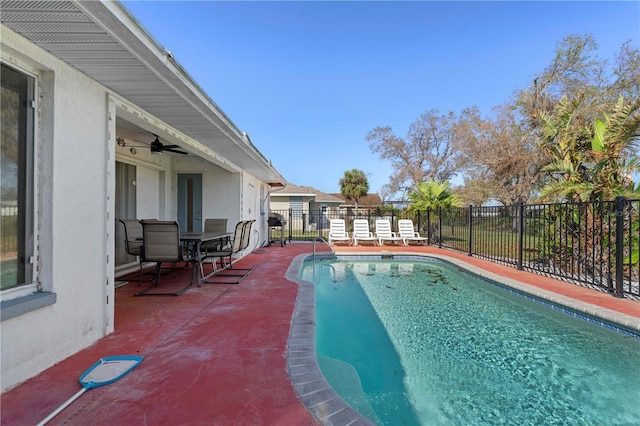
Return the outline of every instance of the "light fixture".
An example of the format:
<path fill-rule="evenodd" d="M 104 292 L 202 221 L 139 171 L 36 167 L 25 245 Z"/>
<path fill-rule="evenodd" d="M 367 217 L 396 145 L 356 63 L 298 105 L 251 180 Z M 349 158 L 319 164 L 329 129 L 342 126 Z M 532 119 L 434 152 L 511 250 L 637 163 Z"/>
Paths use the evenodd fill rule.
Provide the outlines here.
<path fill-rule="evenodd" d="M 138 152 L 137 151 L 135 148 L 131 147 L 130 150 L 129 150 L 132 155 L 134 155 Z"/>

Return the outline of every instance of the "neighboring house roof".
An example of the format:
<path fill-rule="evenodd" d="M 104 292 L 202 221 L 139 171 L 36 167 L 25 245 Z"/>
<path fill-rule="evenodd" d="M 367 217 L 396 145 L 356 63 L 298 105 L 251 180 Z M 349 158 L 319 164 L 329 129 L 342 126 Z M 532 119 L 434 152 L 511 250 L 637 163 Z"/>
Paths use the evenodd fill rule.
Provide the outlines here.
<path fill-rule="evenodd" d="M 314 198 L 314 202 L 318 203 L 319 202 L 339 204 L 343 202 L 343 200 L 339 198 L 308 186 L 300 186 L 288 183 L 282 188 L 271 192 L 269 196 L 305 196 Z"/>
<path fill-rule="evenodd" d="M 368 194 L 359 198 L 358 202 L 358 206 L 361 207 L 373 206 L 375 207 L 383 205 L 383 201 L 378 194 Z M 347 200 L 341 193 L 335 193 L 330 195 L 332 195 L 341 199 L 344 206 L 351 206 L 356 204 L 351 200 Z"/>
<path fill-rule="evenodd" d="M 154 40 L 122 4 L 116 1 L 11 1 L 1 0 L 1 23 L 60 59 L 195 141 L 196 147 L 178 138 L 175 143 L 183 142 L 183 147 L 215 163 L 220 157 L 265 182 L 277 185 L 287 182 L 253 144 L 246 132 L 242 132 L 184 70 L 171 53 Z M 143 128 L 150 126 L 142 120 L 136 124 Z"/>

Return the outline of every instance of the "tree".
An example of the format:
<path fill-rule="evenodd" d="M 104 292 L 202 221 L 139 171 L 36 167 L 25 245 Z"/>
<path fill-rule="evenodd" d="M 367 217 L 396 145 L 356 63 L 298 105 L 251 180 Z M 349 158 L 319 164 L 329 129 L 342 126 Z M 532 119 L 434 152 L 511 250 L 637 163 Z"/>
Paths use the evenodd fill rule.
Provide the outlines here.
<path fill-rule="evenodd" d="M 495 199 L 492 188 L 493 186 L 493 182 L 480 180 L 481 179 L 465 179 L 463 185 L 453 188 L 453 191 L 461 201 L 463 205 L 468 205 L 481 206 L 489 200 Z"/>
<path fill-rule="evenodd" d="M 369 188 L 368 181 L 363 171 L 354 168 L 349 171 L 345 171 L 344 176 L 339 182 L 341 189 L 341 194 L 346 198 L 354 201 L 356 214 L 357 216 L 358 208 L 358 202 L 361 197 L 367 195 Z"/>
<path fill-rule="evenodd" d="M 541 191 L 541 196 L 544 201 L 550 199 L 573 202 L 581 201 L 588 197 L 584 193 L 589 178 L 585 164 L 585 152 L 589 137 L 585 126 L 581 125 L 575 115 L 582 99 L 576 99 L 569 101 L 565 96 L 550 114 L 542 110 L 539 114 L 542 124 L 543 138 L 539 146 L 549 156 L 550 162 L 543 168 L 543 172 L 547 173 L 550 181 Z"/>
<path fill-rule="evenodd" d="M 462 205 L 457 195 L 450 191 L 448 182 L 439 182 L 433 179 L 427 181 L 418 183 L 415 190 L 409 192 L 409 210 L 420 211 L 431 209 L 454 207 L 461 207 Z"/>
<path fill-rule="evenodd" d="M 460 153 L 460 167 L 465 173 L 465 186 L 477 187 L 480 181 L 488 197 L 495 199 L 505 205 L 509 205 L 530 200 L 537 188 L 538 178 L 544 159 L 531 132 L 519 123 L 513 108 L 507 107 L 494 108 L 494 117 L 482 118 L 479 111 L 476 107 L 464 109 L 456 126 L 456 148 Z"/>
<path fill-rule="evenodd" d="M 604 112 L 603 107 L 615 103 L 620 95 L 628 99 L 640 99 L 640 50 L 632 47 L 630 41 L 623 44 L 620 50 L 611 63 L 597 57 L 597 43 L 592 35 L 573 35 L 565 38 L 557 44 L 553 62 L 534 78 L 531 85 L 518 93 L 515 103 L 523 119 L 533 131 L 540 130 L 542 125 L 540 117 L 541 112 L 552 113 L 563 97 L 582 100 L 574 114 L 585 122 L 592 121 Z"/>
<path fill-rule="evenodd" d="M 623 196 L 629 198 L 640 198 L 640 183 L 636 188 L 632 179 L 633 172 L 640 172 L 640 161 L 638 148 L 640 147 L 640 99 L 625 104 L 624 99 L 622 95 L 609 113 L 603 113 L 603 119 L 596 119 L 593 125 L 591 153 L 591 159 L 595 163 L 592 196 L 598 199 L 611 200 L 618 196 Z"/>
<path fill-rule="evenodd" d="M 568 200 L 576 199 L 576 184 L 583 184 L 594 176 L 586 177 L 584 169 L 587 159 L 579 157 L 591 150 L 593 123 L 610 109 L 621 94 L 627 99 L 638 99 L 640 92 L 640 51 L 628 42 L 622 45 L 619 53 L 611 63 L 596 56 L 597 44 L 592 36 L 573 36 L 565 38 L 558 43 L 552 63 L 534 78 L 530 86 L 516 93 L 514 101 L 496 109 L 491 118 L 481 117 L 477 108 L 469 108 L 462 113 L 457 126 L 456 147 L 461 153 L 461 164 L 465 172 L 465 186 L 476 180 L 489 185 L 492 197 L 504 204 L 526 202 L 536 195 L 539 188 L 546 187 L 544 195 Z"/>
<path fill-rule="evenodd" d="M 540 147 L 548 152 L 552 160 L 544 170 L 549 173 L 549 183 L 540 193 L 547 199 L 576 202 L 570 214 L 553 214 L 543 234 L 545 251 L 544 255 L 556 263 L 581 265 L 586 270 L 602 270 L 609 265 L 611 277 L 616 274 L 615 263 L 610 258 L 620 252 L 611 239 L 612 223 L 608 218 L 604 220 L 598 210 L 607 208 L 607 204 L 597 201 L 611 201 L 618 196 L 640 198 L 640 188 L 636 187 L 631 178 L 632 173 L 640 170 L 640 161 L 638 157 L 638 145 L 640 141 L 640 99 L 625 103 L 622 96 L 612 105 L 598 106 L 603 115 L 582 125 L 579 114 L 581 99 L 568 100 L 565 96 L 552 113 L 540 112 L 545 138 Z M 625 264 L 636 264 L 640 251 L 638 237 L 633 237 L 632 222 L 627 221 L 628 231 L 622 232 L 623 246 L 627 252 Z M 582 203 L 589 200 L 594 203 Z"/>
<path fill-rule="evenodd" d="M 424 113 L 410 125 L 406 139 L 401 138 L 395 135 L 390 127 L 378 127 L 374 129 L 366 136 L 371 152 L 379 154 L 382 159 L 390 161 L 393 169 L 393 173 L 388 184 L 384 185 L 383 192 L 388 195 L 399 193 L 405 194 L 419 183 L 431 179 L 435 179 L 445 181 L 451 178 L 457 171 L 457 153 L 454 149 L 453 144 L 454 135 L 453 130 L 456 120 L 455 115 L 451 112 L 442 116 L 437 110 L 433 109 Z"/>
<path fill-rule="evenodd" d="M 640 142 L 640 99 L 625 103 L 624 99 L 621 95 L 613 106 L 598 108 L 602 110 L 608 108 L 611 112 L 604 112 L 601 117 L 583 125 L 576 117 L 576 113 L 579 109 L 580 99 L 570 101 L 564 97 L 551 114 L 540 112 L 545 138 L 540 147 L 550 155 L 552 160 L 543 170 L 549 174 L 550 180 L 549 184 L 543 188 L 541 194 L 544 199 L 555 199 L 571 201 L 598 201 L 612 200 L 617 196 L 624 196 L 632 198 L 640 197 L 640 188 L 635 187 L 631 177 L 634 172 L 640 171 L 640 161 L 638 157 L 638 146 Z"/>

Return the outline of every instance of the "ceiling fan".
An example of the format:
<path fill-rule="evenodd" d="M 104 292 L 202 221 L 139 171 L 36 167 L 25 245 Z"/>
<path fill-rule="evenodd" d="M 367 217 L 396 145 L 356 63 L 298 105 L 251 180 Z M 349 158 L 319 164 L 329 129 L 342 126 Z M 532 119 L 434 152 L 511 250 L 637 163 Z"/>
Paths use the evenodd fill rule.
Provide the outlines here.
<path fill-rule="evenodd" d="M 131 149 L 135 148 L 146 147 L 150 148 L 151 153 L 157 153 L 168 152 L 185 155 L 189 153 L 175 148 L 179 148 L 179 145 L 166 145 L 161 143 L 157 134 L 152 134 L 155 136 L 155 140 L 149 144 L 141 141 L 134 140 L 138 142 L 145 143 L 145 145 L 137 146 L 130 146 Z M 117 141 L 118 145 L 123 147 L 128 146 L 126 143 L 124 138 L 118 136 Z"/>
<path fill-rule="evenodd" d="M 188 155 L 188 153 L 175 148 L 179 148 L 179 145 L 165 145 L 160 142 L 158 136 L 154 134 L 156 136 L 155 140 L 151 143 L 150 148 L 152 153 L 161 153 L 165 151 L 184 155 Z"/>

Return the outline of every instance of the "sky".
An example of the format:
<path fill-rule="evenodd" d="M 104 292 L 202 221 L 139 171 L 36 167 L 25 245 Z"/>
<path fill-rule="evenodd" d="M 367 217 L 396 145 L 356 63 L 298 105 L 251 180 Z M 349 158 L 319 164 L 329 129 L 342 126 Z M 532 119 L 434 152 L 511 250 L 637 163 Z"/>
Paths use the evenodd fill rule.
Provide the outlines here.
<path fill-rule="evenodd" d="M 339 181 L 347 170 L 360 169 L 367 175 L 370 193 L 379 192 L 393 171 L 389 163 L 370 151 L 367 134 L 376 127 L 390 126 L 396 136 L 405 137 L 410 124 L 423 113 L 434 109 L 444 114 L 475 106 L 488 116 L 494 106 L 506 104 L 517 90 L 524 89 L 553 61 L 556 46 L 565 36 L 593 34 L 599 48 L 598 57 L 612 61 L 624 42 L 630 40 L 637 49 L 640 37 L 640 2 L 472 1 L 409 1 L 319 1 L 249 2 L 136 0 L 122 3 L 159 44 L 166 48 L 194 80 L 242 132 L 246 130 L 255 146 L 291 184 L 312 187 L 326 193 L 340 193 Z"/>

